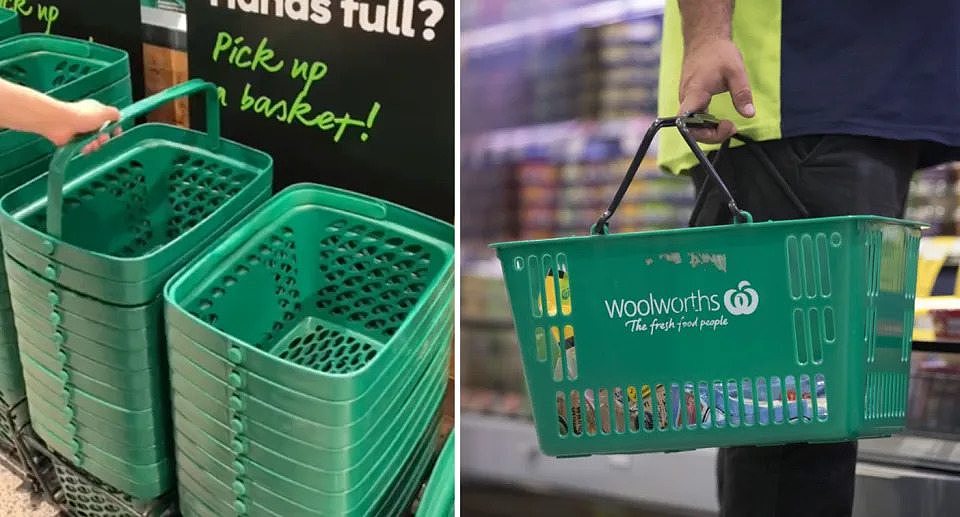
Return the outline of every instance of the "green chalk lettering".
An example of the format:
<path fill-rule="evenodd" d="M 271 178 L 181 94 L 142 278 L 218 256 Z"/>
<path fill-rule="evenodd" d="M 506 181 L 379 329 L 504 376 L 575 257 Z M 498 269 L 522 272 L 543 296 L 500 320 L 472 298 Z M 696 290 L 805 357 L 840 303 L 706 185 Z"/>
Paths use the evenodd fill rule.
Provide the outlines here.
<path fill-rule="evenodd" d="M 26 16 L 32 13 L 33 7 L 31 6 L 26 6 L 26 0 L 0 0 L 0 8 L 16 12 L 21 15 Z"/>
<path fill-rule="evenodd" d="M 318 61 L 310 63 L 298 59 L 294 59 L 291 69 L 291 78 L 299 78 L 305 81 L 308 90 L 313 83 L 323 78 L 326 74 L 328 70 L 328 66 L 324 62 Z"/>
<path fill-rule="evenodd" d="M 226 98 L 227 96 L 226 89 L 223 87 L 218 87 L 217 90 L 218 95 L 218 99 L 222 107 L 227 107 L 227 102 Z"/>
<path fill-rule="evenodd" d="M 45 32 L 49 34 L 54 23 L 59 17 L 59 8 L 55 6 L 50 6 L 38 5 L 37 18 L 42 22 L 46 21 L 46 27 Z"/>
<path fill-rule="evenodd" d="M 241 101 L 241 110 L 246 111 L 252 107 L 255 113 L 261 114 L 267 118 L 274 118 L 280 121 L 286 121 L 288 111 L 287 102 L 282 100 L 275 102 L 267 96 L 260 96 L 255 98 L 250 92 L 252 85 L 247 83 L 244 88 L 243 95 Z"/>
<path fill-rule="evenodd" d="M 243 36 L 234 36 L 226 32 L 219 32 L 216 38 L 211 57 L 213 62 L 218 62 L 223 55 L 228 52 L 227 61 L 230 65 L 243 69 L 257 70 L 261 68 L 272 73 L 280 71 L 284 65 L 284 60 L 273 62 L 276 56 L 275 51 L 268 46 L 269 38 L 262 38 L 255 50 L 252 46 L 244 44 L 245 40 Z"/>
<path fill-rule="evenodd" d="M 212 55 L 212 62 L 218 62 L 219 57 L 222 52 L 228 49 L 232 46 L 233 38 L 229 33 L 223 32 L 219 32 L 216 41 Z"/>
<path fill-rule="evenodd" d="M 334 128 L 336 124 L 336 115 L 330 111 L 326 111 L 320 115 L 313 121 L 313 125 L 319 128 L 324 131 L 328 131 Z"/>
<path fill-rule="evenodd" d="M 340 126 L 334 136 L 334 142 L 338 143 L 341 139 L 343 134 L 345 131 L 347 126 L 353 126 L 366 127 L 365 121 L 355 119 L 351 118 L 350 114 L 346 113 L 344 116 L 334 120 Z"/>
<path fill-rule="evenodd" d="M 287 123 L 291 123 L 295 117 L 300 123 L 301 123 L 309 127 L 311 125 L 309 121 L 305 120 L 304 116 L 309 116 L 309 113 L 313 110 L 311 104 L 305 101 L 308 91 L 304 88 L 296 98 L 286 120 Z"/>

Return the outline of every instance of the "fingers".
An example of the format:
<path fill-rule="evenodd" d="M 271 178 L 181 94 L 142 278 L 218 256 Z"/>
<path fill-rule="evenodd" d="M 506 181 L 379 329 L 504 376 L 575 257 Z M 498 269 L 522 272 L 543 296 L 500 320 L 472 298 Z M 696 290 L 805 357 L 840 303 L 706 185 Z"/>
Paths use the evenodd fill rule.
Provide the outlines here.
<path fill-rule="evenodd" d="M 688 85 L 688 87 L 681 90 L 681 99 L 679 113 L 683 114 L 690 113 L 707 111 L 712 95 L 707 89 L 696 85 Z"/>
<path fill-rule="evenodd" d="M 120 116 L 120 110 L 115 107 L 111 106 L 103 106 L 103 114 L 102 114 L 104 121 L 109 122 L 115 122 L 119 120 Z"/>
<path fill-rule="evenodd" d="M 744 68 L 740 67 L 736 67 L 729 72 L 727 76 L 727 86 L 730 93 L 732 102 L 740 115 L 747 118 L 751 118 L 756 114 L 756 110 L 753 101 L 752 93 L 748 77 Z"/>
<path fill-rule="evenodd" d="M 81 149 L 82 154 L 88 154 L 97 151 L 102 146 L 110 140 L 110 136 L 106 134 L 101 134 L 95 139 L 83 147 L 82 151 Z"/>
<path fill-rule="evenodd" d="M 719 144 L 733 136 L 736 132 L 736 127 L 730 120 L 724 120 L 719 123 L 717 127 L 712 129 L 704 128 L 690 129 L 690 134 L 698 141 L 702 143 L 713 144 Z"/>

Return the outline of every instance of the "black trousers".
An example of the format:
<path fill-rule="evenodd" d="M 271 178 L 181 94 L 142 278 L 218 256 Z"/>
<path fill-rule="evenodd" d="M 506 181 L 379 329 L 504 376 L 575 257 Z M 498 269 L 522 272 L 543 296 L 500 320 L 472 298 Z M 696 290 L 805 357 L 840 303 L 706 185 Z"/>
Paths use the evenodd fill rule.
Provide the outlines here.
<path fill-rule="evenodd" d="M 918 166 L 921 144 L 855 136 L 818 135 L 755 143 L 756 148 L 768 158 L 812 217 L 843 215 L 877 215 L 902 217 L 911 176 Z M 857 443 L 795 444 L 782 446 L 726 448 L 720 451 L 717 464 L 718 494 L 722 517 L 823 517 L 848 516 L 852 514 Z M 751 212 L 755 221 L 800 218 L 800 213 L 771 175 L 765 164 L 750 149 L 739 147 L 725 151 L 716 167 L 741 208 Z M 698 226 L 726 224 L 732 220 L 726 200 L 713 180 L 705 181 L 705 172 L 698 167 L 691 172 L 699 194 L 703 193 L 693 225 Z"/>

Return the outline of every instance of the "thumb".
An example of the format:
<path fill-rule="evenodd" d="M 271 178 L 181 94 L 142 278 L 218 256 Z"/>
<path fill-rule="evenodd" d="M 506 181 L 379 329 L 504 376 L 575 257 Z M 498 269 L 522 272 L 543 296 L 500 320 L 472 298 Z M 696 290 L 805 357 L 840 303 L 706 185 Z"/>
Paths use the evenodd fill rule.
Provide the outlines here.
<path fill-rule="evenodd" d="M 696 112 L 703 112 L 707 111 L 712 95 L 706 88 L 694 84 L 689 86 L 682 92 L 680 102 L 679 114 L 684 114 Z"/>
<path fill-rule="evenodd" d="M 111 122 L 116 122 L 120 117 L 120 112 L 118 108 L 112 106 L 102 105 L 100 112 L 100 116 L 105 120 Z"/>
<path fill-rule="evenodd" d="M 731 71 L 727 79 L 727 85 L 734 105 L 739 114 L 747 118 L 751 118 L 757 113 L 753 101 L 752 92 L 747 74 L 741 66 Z"/>

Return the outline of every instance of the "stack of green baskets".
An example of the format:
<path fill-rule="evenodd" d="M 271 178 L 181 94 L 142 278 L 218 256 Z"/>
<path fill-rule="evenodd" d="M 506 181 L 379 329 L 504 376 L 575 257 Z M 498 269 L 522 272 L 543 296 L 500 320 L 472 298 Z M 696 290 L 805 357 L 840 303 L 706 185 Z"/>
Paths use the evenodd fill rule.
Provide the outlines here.
<path fill-rule="evenodd" d="M 121 112 L 121 125 L 175 99 L 202 91 L 206 93 L 207 133 L 161 124 L 142 124 L 111 140 L 96 153 L 76 156 L 88 139 L 67 145 L 53 156 L 49 173 L 5 195 L 0 202 L 0 225 L 32 423 L 47 446 L 99 480 L 138 499 L 152 499 L 173 486 L 173 467 L 161 291 L 166 281 L 189 260 L 270 196 L 273 163 L 269 155 L 221 138 L 216 87 L 195 79 L 133 104 Z"/>
<path fill-rule="evenodd" d="M 167 335 L 170 348 L 180 507 L 186 516 L 267 515 L 394 515 L 408 507 L 432 459 L 437 437 L 438 411 L 445 388 L 452 329 L 454 231 L 451 226 L 404 208 L 368 197 L 316 185 L 296 185 L 285 190 L 232 231 L 214 248 L 170 281 L 165 291 Z"/>
<path fill-rule="evenodd" d="M 416 517 L 453 517 L 455 512 L 455 434 L 451 433 L 448 437 L 434 468 L 425 489 L 416 513 Z"/>
<path fill-rule="evenodd" d="M 16 11 L 4 9 L 0 8 L 0 41 L 18 35 L 20 32 L 19 18 Z"/>
<path fill-rule="evenodd" d="M 72 101 L 89 98 L 120 107 L 129 105 L 133 101 L 128 56 L 124 51 L 84 41 L 29 33 L 0 42 L 0 77 L 45 93 L 61 100 Z M 0 196 L 46 172 L 51 157 L 55 149 L 53 144 L 41 136 L 9 130 L 0 130 Z M 0 392 L 7 401 L 14 403 L 25 394 L 9 292 L 5 275 L 0 267 Z M 16 25 L 17 17 L 8 18 L 10 11 L 0 9 L 0 40 L 11 22 Z"/>

